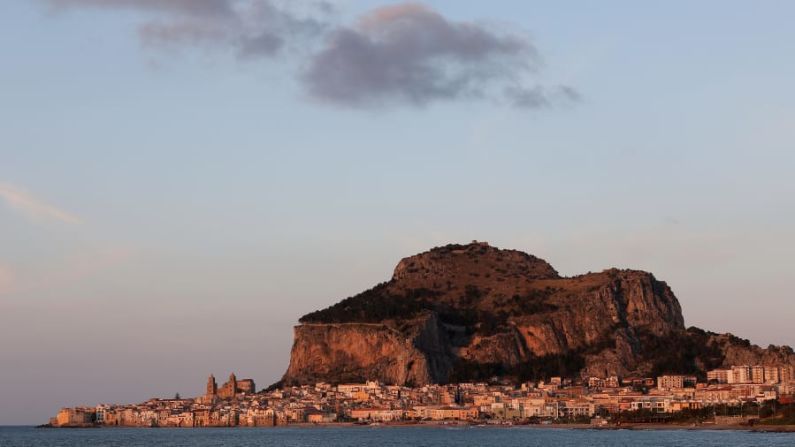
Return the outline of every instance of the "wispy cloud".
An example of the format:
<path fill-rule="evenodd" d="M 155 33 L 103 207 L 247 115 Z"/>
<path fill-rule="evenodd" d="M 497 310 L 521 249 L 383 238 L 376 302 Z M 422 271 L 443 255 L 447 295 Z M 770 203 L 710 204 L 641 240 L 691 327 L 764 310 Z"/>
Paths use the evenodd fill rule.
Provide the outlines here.
<path fill-rule="evenodd" d="M 142 14 L 142 21 L 137 31 L 143 44 L 152 48 L 167 47 L 177 48 L 198 47 L 233 51 L 237 57 L 245 59 L 274 57 L 293 41 L 300 42 L 307 37 L 311 37 L 324 30 L 325 22 L 311 15 L 322 17 L 327 16 L 330 6 L 324 1 L 305 1 L 311 14 L 298 14 L 269 0 L 44 0 L 55 11 L 79 8 L 86 8 L 110 10 L 132 10 Z"/>
<path fill-rule="evenodd" d="M 13 209 L 23 214 L 30 219 L 37 221 L 51 220 L 69 224 L 77 224 L 81 223 L 81 219 L 74 215 L 42 200 L 21 189 L 6 183 L 0 183 L 0 196 L 7 205 Z"/>
<path fill-rule="evenodd" d="M 272 59 L 290 48 L 300 69 L 294 75 L 308 97 L 321 103 L 344 107 L 365 108 L 399 105 L 424 106 L 431 103 L 460 100 L 483 100 L 522 109 L 543 109 L 562 103 L 576 102 L 580 96 L 573 88 L 565 85 L 547 86 L 538 81 L 538 73 L 542 67 L 540 53 L 527 35 L 473 21 L 452 20 L 428 6 L 414 2 L 403 2 L 374 8 L 366 12 L 351 24 L 339 24 L 331 2 L 320 0 L 283 1 L 269 0 L 42 0 L 56 10 L 87 8 L 109 10 L 131 10 L 140 14 L 139 37 L 146 47 L 203 48 L 226 52 L 247 60 Z"/>

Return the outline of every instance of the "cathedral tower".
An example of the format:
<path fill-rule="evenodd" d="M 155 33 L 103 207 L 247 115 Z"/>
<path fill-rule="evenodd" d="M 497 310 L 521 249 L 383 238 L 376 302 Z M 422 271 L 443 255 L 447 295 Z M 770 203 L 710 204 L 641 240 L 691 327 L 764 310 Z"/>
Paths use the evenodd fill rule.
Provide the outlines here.
<path fill-rule="evenodd" d="M 206 396 L 209 398 L 214 398 L 217 393 L 217 384 L 213 375 L 211 374 L 208 379 L 206 391 Z"/>

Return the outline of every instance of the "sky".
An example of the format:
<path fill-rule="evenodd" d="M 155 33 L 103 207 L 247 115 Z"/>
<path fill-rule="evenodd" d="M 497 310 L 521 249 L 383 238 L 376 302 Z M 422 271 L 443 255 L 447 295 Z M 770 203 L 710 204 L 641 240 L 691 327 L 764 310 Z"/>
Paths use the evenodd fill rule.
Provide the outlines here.
<path fill-rule="evenodd" d="M 143 401 L 153 396 L 201 395 L 208 375 L 253 378 L 260 388 L 276 381 L 286 369 L 297 318 L 388 279 L 399 259 L 441 244 L 478 240 L 539 255 L 565 276 L 616 267 L 649 270 L 672 287 L 682 305 L 686 324 L 738 335 L 759 344 L 795 344 L 795 307 L 789 282 L 795 238 L 795 59 L 795 3 L 783 1 L 572 2 L 523 0 L 392 2 L 356 0 L 319 1 L 213 0 L 5 0 L 0 9 L 0 424 L 42 424 L 62 406 Z"/>

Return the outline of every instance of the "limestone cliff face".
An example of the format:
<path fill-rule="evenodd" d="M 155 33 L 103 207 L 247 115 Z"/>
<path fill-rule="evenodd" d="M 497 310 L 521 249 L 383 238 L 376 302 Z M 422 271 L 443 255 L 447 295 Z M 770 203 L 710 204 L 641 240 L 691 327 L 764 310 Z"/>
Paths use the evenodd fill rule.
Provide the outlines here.
<path fill-rule="evenodd" d="M 440 328 L 435 315 L 430 313 L 406 322 L 407 328 L 402 332 L 387 324 L 365 323 L 303 324 L 295 327 L 295 339 L 285 380 L 288 384 L 313 383 L 327 381 L 338 383 L 377 380 L 387 383 L 422 384 L 433 382 L 438 377 L 443 377 L 448 374 L 453 360 L 446 357 L 449 342 Z"/>
<path fill-rule="evenodd" d="M 525 380 L 558 375 L 619 375 L 676 372 L 696 373 L 731 360 L 788 360 L 785 349 L 779 355 L 756 347 L 757 351 L 696 329 L 686 330 L 678 301 L 669 287 L 648 272 L 614 269 L 567 278 L 561 277 L 546 261 L 515 250 L 501 250 L 482 243 L 443 246 L 399 261 L 391 280 L 325 309 L 305 315 L 296 329 L 290 364 L 283 380 L 290 384 L 324 381 L 334 383 L 370 379 L 392 384 L 420 384 L 498 378 L 509 380 Z"/>

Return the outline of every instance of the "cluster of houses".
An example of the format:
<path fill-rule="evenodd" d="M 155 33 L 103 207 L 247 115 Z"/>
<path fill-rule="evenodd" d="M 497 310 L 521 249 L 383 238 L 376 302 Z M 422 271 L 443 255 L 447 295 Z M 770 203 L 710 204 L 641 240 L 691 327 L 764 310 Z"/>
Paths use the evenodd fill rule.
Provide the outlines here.
<path fill-rule="evenodd" d="M 208 382 L 206 395 L 190 399 L 154 399 L 135 405 L 106 405 L 62 409 L 49 423 L 57 427 L 104 426 L 162 427 L 259 427 L 295 424 L 366 423 L 398 423 L 432 421 L 452 421 L 509 423 L 532 420 L 567 421 L 588 419 L 597 415 L 606 416 L 627 411 L 647 410 L 656 413 L 672 413 L 688 409 L 699 409 L 718 405 L 741 406 L 750 402 L 762 403 L 768 401 L 791 402 L 795 391 L 795 377 L 792 366 L 735 366 L 728 369 L 707 372 L 708 381 L 699 383 L 695 376 L 669 375 L 651 378 L 592 377 L 582 380 L 555 378 L 537 383 L 524 383 L 519 386 L 470 383 L 408 387 L 385 385 L 376 382 L 332 385 L 323 383 L 256 392 L 252 380 L 239 381 L 232 375 L 227 383 L 218 388 L 212 375 Z"/>

